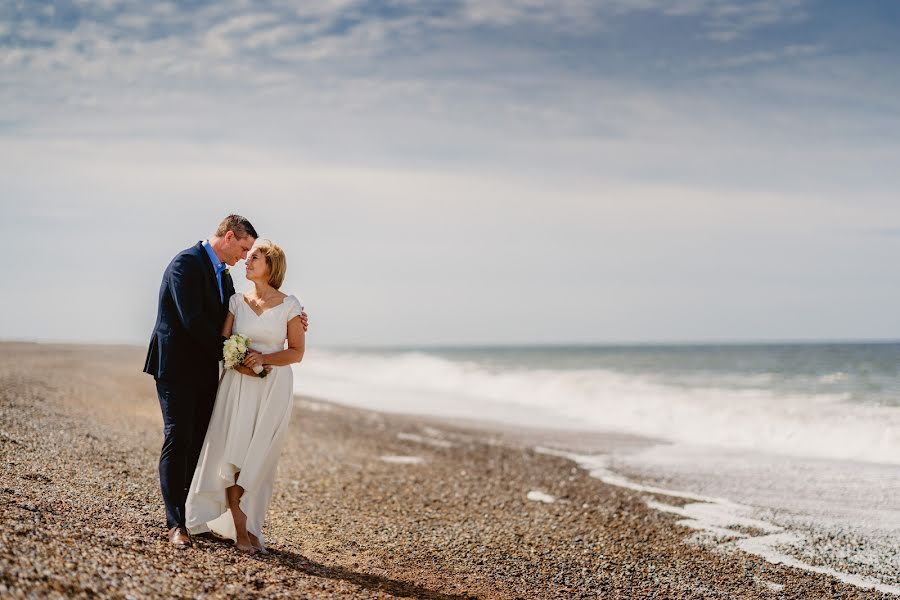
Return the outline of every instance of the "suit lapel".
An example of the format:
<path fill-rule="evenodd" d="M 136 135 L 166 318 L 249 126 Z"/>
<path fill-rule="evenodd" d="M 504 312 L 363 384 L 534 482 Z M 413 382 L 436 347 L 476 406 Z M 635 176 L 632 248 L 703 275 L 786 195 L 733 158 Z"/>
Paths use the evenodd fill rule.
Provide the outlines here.
<path fill-rule="evenodd" d="M 204 267 L 204 271 L 206 272 L 208 285 L 207 287 L 212 286 L 212 291 L 215 295 L 218 298 L 222 301 L 219 297 L 218 283 L 216 282 L 215 270 L 201 241 L 195 247 L 195 251 Z"/>
<path fill-rule="evenodd" d="M 227 305 L 231 297 L 235 292 L 232 279 L 229 273 L 223 271 L 222 278 L 222 301 L 223 305 Z"/>

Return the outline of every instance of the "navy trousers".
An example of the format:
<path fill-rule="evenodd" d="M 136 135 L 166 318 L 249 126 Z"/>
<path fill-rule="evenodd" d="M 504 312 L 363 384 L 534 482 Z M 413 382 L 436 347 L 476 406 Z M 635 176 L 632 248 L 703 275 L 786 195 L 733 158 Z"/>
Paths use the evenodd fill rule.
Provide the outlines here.
<path fill-rule="evenodd" d="M 218 380 L 213 378 L 209 381 L 172 382 L 157 380 L 156 384 L 164 425 L 164 439 L 159 462 L 160 485 L 165 506 L 168 528 L 183 527 L 186 521 L 185 506 L 188 491 L 200 454 L 215 402 Z"/>

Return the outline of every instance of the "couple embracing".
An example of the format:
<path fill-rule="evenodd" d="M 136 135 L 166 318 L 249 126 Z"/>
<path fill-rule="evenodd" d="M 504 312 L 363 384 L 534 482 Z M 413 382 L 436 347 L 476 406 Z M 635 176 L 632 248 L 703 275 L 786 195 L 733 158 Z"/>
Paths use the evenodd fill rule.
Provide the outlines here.
<path fill-rule="evenodd" d="M 273 487 L 277 462 L 289 421 L 293 399 L 292 364 L 302 361 L 308 320 L 297 297 L 279 291 L 288 267 L 282 249 L 273 243 L 261 241 L 247 218 L 232 214 L 221 223 L 213 237 L 177 254 L 165 271 L 159 293 L 157 318 L 143 371 L 154 376 L 164 424 L 164 439 L 159 464 L 160 483 L 166 511 L 169 542 L 180 549 L 191 546 L 191 535 L 211 534 L 234 541 L 238 550 L 248 553 L 265 552 L 262 528 Z M 236 333 L 251 338 L 243 363 L 219 375 L 225 340 Z M 228 268 L 245 259 L 247 279 L 254 285 L 246 294 L 236 294 Z"/>

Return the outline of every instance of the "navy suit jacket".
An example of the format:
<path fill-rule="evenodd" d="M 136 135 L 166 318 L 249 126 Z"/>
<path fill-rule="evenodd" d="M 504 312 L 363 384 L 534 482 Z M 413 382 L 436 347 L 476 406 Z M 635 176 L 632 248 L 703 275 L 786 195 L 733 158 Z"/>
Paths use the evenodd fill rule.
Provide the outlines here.
<path fill-rule="evenodd" d="M 200 243 L 179 253 L 170 263 L 164 273 L 159 292 L 157 320 L 150 341 L 144 372 L 153 375 L 155 379 L 175 383 L 218 379 L 218 361 L 222 360 L 224 339 L 220 334 L 227 312 L 228 301 L 235 292 L 230 274 L 222 273 L 222 299 L 220 295 L 213 266 L 203 245 Z"/>

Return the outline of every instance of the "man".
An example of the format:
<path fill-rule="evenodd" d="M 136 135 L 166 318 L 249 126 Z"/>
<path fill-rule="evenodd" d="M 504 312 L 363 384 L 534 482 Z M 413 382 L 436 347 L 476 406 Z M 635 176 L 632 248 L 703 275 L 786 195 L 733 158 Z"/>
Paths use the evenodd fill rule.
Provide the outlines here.
<path fill-rule="evenodd" d="M 220 334 L 227 312 L 228 300 L 236 291 L 226 267 L 245 259 L 258 235 L 247 218 L 230 214 L 219 226 L 213 237 L 179 253 L 165 269 L 159 293 L 157 318 L 143 371 L 154 376 L 164 423 L 164 438 L 159 465 L 161 489 L 165 505 L 169 542 L 176 547 L 185 548 L 192 545 L 185 526 L 185 501 L 215 402 L 224 339 Z M 309 326 L 305 312 L 301 317 L 305 329 Z"/>

